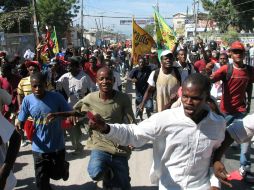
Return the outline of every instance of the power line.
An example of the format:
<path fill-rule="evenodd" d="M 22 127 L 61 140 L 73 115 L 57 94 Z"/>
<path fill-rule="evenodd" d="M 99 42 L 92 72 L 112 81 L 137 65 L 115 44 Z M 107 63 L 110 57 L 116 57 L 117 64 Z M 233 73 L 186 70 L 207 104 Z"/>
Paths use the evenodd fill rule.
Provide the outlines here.
<path fill-rule="evenodd" d="M 83 16 L 92 17 L 101 17 L 99 18 L 103 17 L 108 18 L 123 19 L 132 19 L 132 17 L 124 16 L 111 16 L 97 15 L 93 15 L 87 14 Z M 151 19 L 151 17 L 135 17 L 135 19 Z M 166 17 L 163 19 L 173 19 L 173 17 Z"/>
<path fill-rule="evenodd" d="M 254 2 L 254 0 L 251 0 L 249 1 L 237 4 L 234 5 L 233 3 L 233 6 L 237 6 L 245 4 L 252 2 Z"/>

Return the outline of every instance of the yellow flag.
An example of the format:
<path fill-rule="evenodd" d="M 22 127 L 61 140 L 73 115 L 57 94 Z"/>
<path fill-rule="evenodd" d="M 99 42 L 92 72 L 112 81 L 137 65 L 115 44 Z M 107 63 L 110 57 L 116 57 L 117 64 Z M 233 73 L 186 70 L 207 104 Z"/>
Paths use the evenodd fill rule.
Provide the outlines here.
<path fill-rule="evenodd" d="M 154 14 L 154 18 L 155 22 L 156 32 L 157 44 L 158 50 L 167 49 L 172 50 L 173 47 L 176 40 L 176 36 L 175 33 L 172 28 L 169 27 L 161 15 L 154 9 L 155 13 Z"/>
<path fill-rule="evenodd" d="M 151 36 L 144 30 L 138 25 L 136 23 L 133 18 L 132 24 L 133 26 L 132 47 L 133 63 L 133 64 L 137 64 L 138 63 L 138 59 L 139 57 L 145 55 L 143 54 L 149 53 L 151 52 L 151 48 L 155 43 L 155 42 Z"/>

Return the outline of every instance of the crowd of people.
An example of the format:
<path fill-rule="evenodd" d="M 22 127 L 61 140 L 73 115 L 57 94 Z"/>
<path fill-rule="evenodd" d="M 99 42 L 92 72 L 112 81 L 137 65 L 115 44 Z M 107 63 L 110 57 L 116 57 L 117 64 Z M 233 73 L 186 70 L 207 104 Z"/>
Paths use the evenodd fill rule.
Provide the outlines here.
<path fill-rule="evenodd" d="M 153 141 L 153 164 L 150 175 L 152 182 L 158 185 L 160 190 L 165 189 L 175 189 L 216 190 L 221 189 L 220 182 L 230 185 L 227 181 L 227 173 L 221 159 L 226 149 L 234 140 L 241 144 L 239 172 L 245 179 L 252 180 L 250 154 L 251 138 L 254 132 L 253 115 L 246 116 L 250 111 L 252 95 L 252 85 L 254 81 L 253 48 L 238 41 L 233 42 L 228 48 L 221 47 L 214 41 L 205 44 L 199 37 L 193 44 L 184 43 L 183 38 L 179 37 L 172 50 L 163 50 L 159 56 L 155 48 L 150 53 L 139 56 L 137 65 L 133 64 L 130 49 L 120 46 L 94 47 L 74 49 L 68 48 L 65 52 L 54 54 L 50 47 L 44 52 L 45 47 L 38 46 L 35 54 L 29 49 L 22 58 L 17 54 L 12 57 L 4 51 L 0 52 L 1 69 L 0 84 L 0 93 L 1 123 L 12 123 L 16 130 L 10 124 L 2 125 L 0 129 L 1 143 L 6 154 L 0 156 L 1 165 L 0 172 L 0 189 L 12 189 L 15 185 L 15 179 L 11 170 L 16 158 L 20 145 L 25 146 L 30 142 L 32 146 L 36 186 L 40 190 L 51 190 L 50 179 L 59 180 L 69 180 L 69 164 L 66 160 L 65 137 L 67 132 L 70 137 L 74 154 L 80 154 L 84 148 L 81 142 L 83 125 L 88 126 L 87 132 L 89 136 L 86 147 L 92 150 L 90 156 L 87 171 L 93 181 L 103 181 L 103 188 L 129 190 L 131 187 L 128 160 L 134 147 L 139 147 L 150 141 Z M 131 100 L 122 87 L 122 80 L 135 84 L 135 112 L 133 112 Z M 144 119 L 144 112 L 148 119 Z M 5 145 L 9 140 L 9 146 Z"/>

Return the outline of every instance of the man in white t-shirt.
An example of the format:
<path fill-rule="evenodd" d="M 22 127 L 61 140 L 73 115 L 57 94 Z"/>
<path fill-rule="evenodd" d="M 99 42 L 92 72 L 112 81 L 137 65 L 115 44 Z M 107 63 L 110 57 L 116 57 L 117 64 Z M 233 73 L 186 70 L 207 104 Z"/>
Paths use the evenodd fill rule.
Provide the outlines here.
<path fill-rule="evenodd" d="M 81 99 L 90 92 L 95 90 L 96 88 L 95 84 L 93 83 L 91 79 L 81 68 L 81 58 L 76 56 L 74 56 L 69 58 L 70 63 L 68 66 L 69 72 L 61 76 L 56 82 L 56 89 L 63 93 L 68 99 L 68 104 L 72 107 Z M 70 134 L 72 145 L 76 153 L 82 150 L 83 148 L 82 144 L 80 143 L 81 141 L 82 132 L 81 131 L 80 126 L 74 126 L 76 127 L 71 127 L 67 129 L 69 134 Z"/>

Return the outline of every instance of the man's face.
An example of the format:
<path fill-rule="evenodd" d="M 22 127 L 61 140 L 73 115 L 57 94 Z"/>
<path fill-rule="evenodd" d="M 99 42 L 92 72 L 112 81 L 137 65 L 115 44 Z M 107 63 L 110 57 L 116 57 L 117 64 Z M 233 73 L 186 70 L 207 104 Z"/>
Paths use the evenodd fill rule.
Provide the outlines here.
<path fill-rule="evenodd" d="M 161 59 L 161 64 L 162 68 L 168 69 L 169 68 L 173 66 L 173 54 L 167 54 L 169 55 L 162 56 Z"/>
<path fill-rule="evenodd" d="M 142 58 L 141 57 L 138 61 L 138 62 L 140 69 L 144 68 L 145 64 L 145 60 Z"/>
<path fill-rule="evenodd" d="M 97 76 L 96 80 L 99 87 L 99 91 L 101 92 L 108 93 L 106 92 L 111 92 L 113 90 L 114 78 L 110 73 L 108 70 L 101 70 L 101 72 L 100 70 L 98 74 L 97 72 Z"/>
<path fill-rule="evenodd" d="M 191 118 L 192 119 L 196 118 L 201 112 L 203 109 L 206 103 L 206 100 L 207 96 L 205 92 L 196 85 L 194 85 L 191 83 L 187 83 L 187 84 L 183 86 L 182 93 L 182 97 L 181 99 L 183 104 L 184 110 L 184 112 L 186 116 Z"/>
<path fill-rule="evenodd" d="M 186 61 L 187 55 L 184 51 L 179 51 L 177 57 L 177 58 L 180 63 L 184 63 Z"/>
<path fill-rule="evenodd" d="M 227 56 L 222 54 L 221 56 L 220 54 L 219 61 L 220 65 L 223 66 L 221 65 L 226 65 L 228 63 L 228 59 Z"/>
<path fill-rule="evenodd" d="M 31 86 L 32 92 L 36 97 L 40 99 L 44 97 L 46 85 L 47 84 L 43 81 L 39 81 L 35 79 L 32 79 L 31 82 Z"/>
<path fill-rule="evenodd" d="M 39 70 L 37 66 L 34 66 L 32 65 L 27 68 L 27 69 L 29 73 L 30 77 L 33 73 L 39 72 Z"/>
<path fill-rule="evenodd" d="M 242 63 L 244 59 L 244 51 L 239 49 L 234 49 L 232 50 L 231 51 L 231 56 L 233 60 L 234 63 Z"/>

